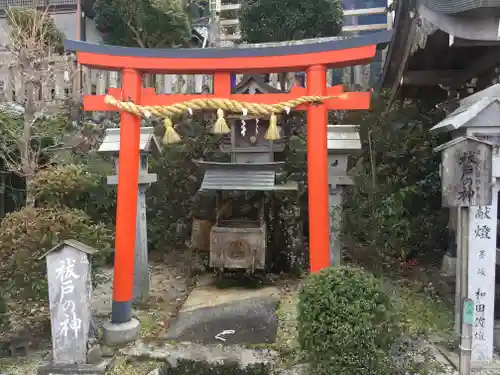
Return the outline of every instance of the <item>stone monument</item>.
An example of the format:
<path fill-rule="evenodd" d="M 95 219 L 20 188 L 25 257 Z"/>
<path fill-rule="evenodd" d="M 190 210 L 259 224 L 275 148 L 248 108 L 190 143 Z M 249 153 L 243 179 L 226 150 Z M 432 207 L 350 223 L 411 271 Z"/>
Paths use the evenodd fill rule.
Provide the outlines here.
<path fill-rule="evenodd" d="M 46 257 L 49 297 L 49 302 L 51 322 L 52 350 L 52 361 L 47 365 L 40 367 L 38 371 L 38 375 L 75 374 L 99 374 L 103 371 L 91 364 L 87 364 L 87 352 L 92 323 L 91 299 L 92 295 L 91 270 L 88 256 L 98 251 L 82 243 L 72 240 L 67 240 L 54 247 L 41 258 Z"/>

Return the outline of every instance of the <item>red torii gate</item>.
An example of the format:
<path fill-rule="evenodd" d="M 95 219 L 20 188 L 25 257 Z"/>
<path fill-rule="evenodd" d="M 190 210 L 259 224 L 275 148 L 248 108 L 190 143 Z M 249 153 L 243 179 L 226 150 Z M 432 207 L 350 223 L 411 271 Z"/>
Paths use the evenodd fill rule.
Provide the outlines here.
<path fill-rule="evenodd" d="M 120 100 L 142 105 L 168 105 L 198 98 L 221 98 L 241 101 L 271 104 L 295 99 L 305 95 L 314 96 L 337 96 L 343 93 L 343 85 L 327 87 L 326 76 L 327 69 L 369 63 L 376 53 L 377 45 L 385 45 L 391 40 L 392 32 L 386 31 L 359 37 L 297 45 L 253 48 L 183 49 L 147 49 L 100 45 L 70 40 L 65 40 L 65 49 L 76 53 L 79 64 L 98 69 L 122 71 L 122 89 L 110 88 L 108 94 Z M 140 117 L 127 112 L 121 112 L 118 187 L 112 317 L 112 323 L 125 323 L 131 319 L 131 309 L 134 261 L 134 248 L 136 224 L 136 208 L 138 184 Z M 342 98 L 329 99 L 320 104 L 301 105 L 295 110 L 307 110 L 307 137 L 310 242 L 309 247 L 311 272 L 316 272 L 330 265 L 327 144 L 327 110 L 364 110 L 370 107 L 370 92 L 349 92 Z M 231 73 L 255 73 L 292 72 L 303 71 L 307 73 L 306 88 L 295 87 L 289 93 L 249 95 L 231 93 Z M 176 95 L 157 95 L 153 88 L 142 88 L 142 73 L 181 74 L 214 74 L 213 94 Z M 105 95 L 86 95 L 84 99 L 84 110 L 89 111 L 117 111 L 116 107 L 105 103 Z"/>

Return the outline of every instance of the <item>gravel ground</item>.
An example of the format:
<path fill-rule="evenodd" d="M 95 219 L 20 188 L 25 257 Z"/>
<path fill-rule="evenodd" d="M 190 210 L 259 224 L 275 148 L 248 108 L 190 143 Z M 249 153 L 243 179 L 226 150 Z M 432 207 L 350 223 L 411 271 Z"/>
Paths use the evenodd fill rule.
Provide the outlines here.
<path fill-rule="evenodd" d="M 143 303 L 134 306 L 133 314 L 141 321 L 141 333 L 142 339 L 154 339 L 166 331 L 171 320 L 176 315 L 178 310 L 189 294 L 192 284 L 189 276 L 188 251 L 171 251 L 166 254 L 153 255 L 150 267 L 151 282 L 149 298 Z M 97 319 L 97 324 L 101 325 L 109 316 L 111 312 L 113 268 L 108 268 L 101 271 L 99 287 L 94 290 L 93 308 Z"/>

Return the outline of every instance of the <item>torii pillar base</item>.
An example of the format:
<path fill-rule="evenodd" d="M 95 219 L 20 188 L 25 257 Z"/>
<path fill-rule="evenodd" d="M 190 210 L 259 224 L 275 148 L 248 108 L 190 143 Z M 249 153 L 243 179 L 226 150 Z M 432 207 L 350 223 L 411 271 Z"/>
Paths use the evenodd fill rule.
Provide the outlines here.
<path fill-rule="evenodd" d="M 118 345 L 122 345 L 138 340 L 140 336 L 140 325 L 139 320 L 132 318 L 127 322 L 123 323 L 116 323 L 108 322 L 104 323 L 102 328 L 103 336 L 103 342 L 107 345 L 111 346 Z"/>

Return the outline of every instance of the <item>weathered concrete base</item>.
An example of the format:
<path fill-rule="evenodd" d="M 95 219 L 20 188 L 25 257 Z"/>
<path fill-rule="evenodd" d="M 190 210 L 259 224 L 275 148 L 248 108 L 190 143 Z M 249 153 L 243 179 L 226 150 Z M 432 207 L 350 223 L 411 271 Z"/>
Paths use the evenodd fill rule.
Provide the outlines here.
<path fill-rule="evenodd" d="M 100 365 L 86 364 L 64 364 L 50 364 L 44 365 L 39 368 L 37 372 L 38 375 L 76 375 L 80 374 L 89 375 L 99 375 L 104 374 L 112 360 L 111 358 L 107 361 L 103 361 Z"/>
<path fill-rule="evenodd" d="M 176 320 L 172 322 L 167 333 L 163 338 L 169 340 L 187 341 L 208 344 L 252 344 L 271 343 L 275 341 L 277 332 L 278 320 L 275 315 L 275 311 L 280 298 L 280 292 L 278 288 L 268 287 L 256 290 L 238 288 L 224 289 L 218 289 L 214 286 L 205 284 L 197 287 L 193 290 L 178 314 Z"/>
<path fill-rule="evenodd" d="M 230 363 L 238 363 L 241 368 L 257 364 L 270 364 L 274 362 L 278 356 L 278 353 L 272 350 L 264 349 L 252 349 L 237 345 L 226 346 L 220 345 L 205 345 L 193 343 L 183 343 L 171 344 L 167 343 L 160 345 L 152 343 L 146 343 L 139 341 L 130 346 L 120 350 L 121 354 L 132 357 L 148 358 L 167 361 L 170 365 L 175 366 L 179 360 L 192 360 L 215 364 L 223 362 Z"/>
<path fill-rule="evenodd" d="M 106 345 L 120 345 L 129 343 L 134 341 L 138 339 L 140 334 L 140 323 L 137 319 L 133 318 L 129 322 L 118 324 L 108 322 L 103 325 L 103 340 Z"/>
<path fill-rule="evenodd" d="M 441 271 L 442 275 L 451 277 L 456 275 L 457 258 L 456 257 L 452 257 L 447 254 L 443 256 L 443 258 Z"/>

